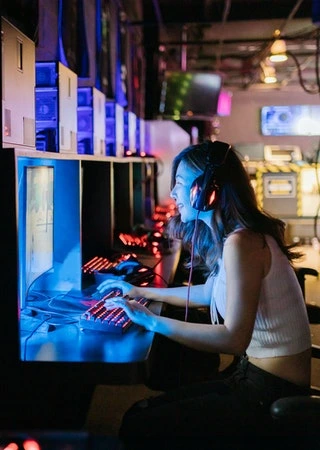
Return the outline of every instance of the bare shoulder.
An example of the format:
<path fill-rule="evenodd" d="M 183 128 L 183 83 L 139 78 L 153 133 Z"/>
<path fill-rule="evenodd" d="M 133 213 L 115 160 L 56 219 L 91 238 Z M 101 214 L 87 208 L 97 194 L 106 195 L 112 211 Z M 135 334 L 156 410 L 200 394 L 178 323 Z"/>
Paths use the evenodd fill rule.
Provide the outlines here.
<path fill-rule="evenodd" d="M 232 247 L 244 250 L 249 249 L 255 249 L 257 250 L 265 248 L 265 241 L 263 235 L 247 229 L 241 229 L 230 234 L 227 238 L 225 243 L 225 247 Z"/>
<path fill-rule="evenodd" d="M 237 264 L 242 267 L 250 267 L 250 272 L 254 271 L 261 274 L 261 276 L 265 276 L 269 272 L 271 261 L 271 257 L 269 248 L 265 241 L 264 236 L 259 233 L 254 232 L 250 230 L 239 230 L 229 235 L 225 242 L 224 251 L 226 267 L 233 267 Z"/>

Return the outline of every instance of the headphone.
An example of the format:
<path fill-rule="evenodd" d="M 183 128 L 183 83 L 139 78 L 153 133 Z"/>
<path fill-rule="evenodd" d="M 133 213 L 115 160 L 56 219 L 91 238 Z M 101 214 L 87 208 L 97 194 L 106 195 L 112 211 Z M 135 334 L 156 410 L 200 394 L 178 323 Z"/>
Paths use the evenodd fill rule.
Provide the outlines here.
<path fill-rule="evenodd" d="M 192 184 L 190 190 L 190 203 L 193 208 L 199 211 L 206 211 L 214 209 L 219 199 L 219 195 L 220 187 L 216 175 L 217 168 L 221 167 L 225 162 L 231 146 L 225 142 L 217 141 L 212 142 L 208 142 L 208 151 L 206 167 L 204 173 L 195 179 Z"/>

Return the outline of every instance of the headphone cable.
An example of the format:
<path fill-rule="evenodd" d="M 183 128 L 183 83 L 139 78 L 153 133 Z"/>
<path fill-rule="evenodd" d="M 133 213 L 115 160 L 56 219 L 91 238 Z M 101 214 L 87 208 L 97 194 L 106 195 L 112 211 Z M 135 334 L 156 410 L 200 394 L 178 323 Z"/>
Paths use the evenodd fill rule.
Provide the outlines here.
<path fill-rule="evenodd" d="M 185 322 L 187 322 L 188 318 L 189 307 L 190 299 L 190 292 L 192 281 L 193 266 L 194 252 L 195 241 L 197 234 L 198 224 L 198 220 L 200 211 L 197 211 L 197 215 L 195 221 L 195 225 L 192 237 L 191 244 L 191 263 L 188 280 L 188 285 L 186 302 L 185 309 Z"/>
<path fill-rule="evenodd" d="M 198 219 L 200 211 L 198 209 L 197 214 L 195 221 L 195 225 L 191 241 L 191 262 L 188 280 L 188 285 L 186 301 L 185 308 L 185 316 L 184 321 L 187 322 L 188 318 L 189 305 L 190 301 L 190 292 L 192 280 L 193 265 L 194 251 L 195 241 L 197 233 L 198 225 Z M 181 343 L 179 350 L 179 360 L 178 383 L 178 405 L 180 405 L 181 397 L 181 389 L 180 391 L 181 385 L 183 368 L 184 352 L 184 348 Z M 176 417 L 177 425 L 178 427 L 180 420 L 180 412 L 179 408 L 182 406 L 178 406 L 176 413 Z"/>

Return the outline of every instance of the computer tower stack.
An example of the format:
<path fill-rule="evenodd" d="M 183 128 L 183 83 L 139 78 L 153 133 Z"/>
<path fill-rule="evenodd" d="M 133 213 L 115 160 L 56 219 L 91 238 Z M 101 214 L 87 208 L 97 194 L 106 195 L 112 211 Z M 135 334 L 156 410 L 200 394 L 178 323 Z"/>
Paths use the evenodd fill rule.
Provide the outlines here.
<path fill-rule="evenodd" d="M 129 114 L 127 110 L 124 110 L 123 123 L 124 141 L 124 154 L 127 155 L 131 154 L 129 151 Z"/>
<path fill-rule="evenodd" d="M 137 118 L 136 114 L 131 111 L 128 111 L 128 142 L 129 146 L 128 151 L 129 149 L 129 154 L 135 154 L 137 153 L 136 140 L 136 136 Z"/>
<path fill-rule="evenodd" d="M 106 112 L 105 118 L 106 122 L 106 139 L 105 137 L 106 145 L 106 155 L 111 156 L 124 156 L 124 108 L 118 104 L 114 101 L 108 101 L 107 99 L 106 104 L 105 112 Z"/>
<path fill-rule="evenodd" d="M 1 75 L 2 87 L 2 146 L 5 148 L 14 147 L 35 150 L 35 101 L 34 96 L 35 74 L 35 43 L 8 21 L 1 16 L 2 52 L 2 71 Z"/>
<path fill-rule="evenodd" d="M 48 62 L 36 62 L 35 112 L 36 126 L 36 150 L 66 153 L 77 153 L 77 75 L 71 70 L 59 61 Z"/>
<path fill-rule="evenodd" d="M 136 119 L 135 140 L 136 151 L 137 155 L 140 155 L 140 120 L 141 120 L 138 116 Z"/>
<path fill-rule="evenodd" d="M 124 111 L 124 154 L 127 156 L 134 155 L 137 153 L 136 138 L 136 133 L 137 119 L 136 114 L 130 111 Z"/>
<path fill-rule="evenodd" d="M 84 154 L 105 155 L 106 153 L 105 132 L 106 134 L 105 105 L 106 101 L 105 94 L 94 87 L 78 87 L 78 132 L 77 137 L 78 141 L 78 145 L 77 149 L 79 154 Z"/>
<path fill-rule="evenodd" d="M 136 147 L 137 155 L 142 156 L 146 156 L 145 132 L 145 120 L 137 117 L 136 122 Z"/>

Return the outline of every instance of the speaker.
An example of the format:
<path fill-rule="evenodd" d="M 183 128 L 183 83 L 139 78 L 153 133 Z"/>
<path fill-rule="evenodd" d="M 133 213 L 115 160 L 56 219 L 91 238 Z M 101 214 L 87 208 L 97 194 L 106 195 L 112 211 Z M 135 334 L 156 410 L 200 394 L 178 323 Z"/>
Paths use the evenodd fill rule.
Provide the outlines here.
<path fill-rule="evenodd" d="M 222 166 L 225 162 L 231 146 L 224 142 L 216 141 L 207 143 L 208 148 L 207 149 L 208 153 L 206 167 L 204 173 L 195 179 L 191 186 L 190 193 L 190 203 L 193 208 L 199 211 L 206 211 L 214 209 L 219 199 L 220 185 L 217 179 L 217 169 Z"/>

